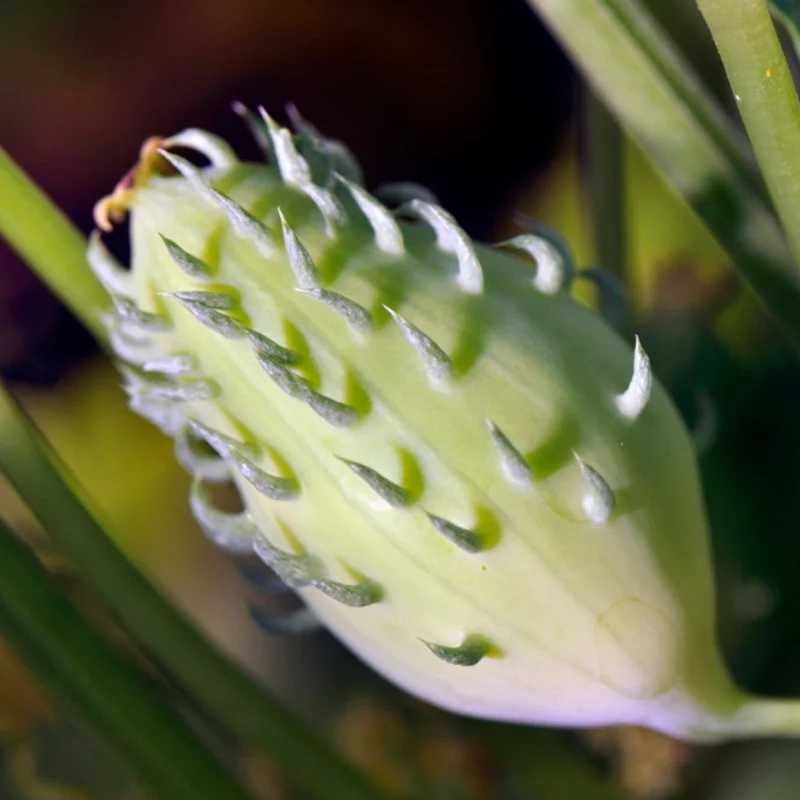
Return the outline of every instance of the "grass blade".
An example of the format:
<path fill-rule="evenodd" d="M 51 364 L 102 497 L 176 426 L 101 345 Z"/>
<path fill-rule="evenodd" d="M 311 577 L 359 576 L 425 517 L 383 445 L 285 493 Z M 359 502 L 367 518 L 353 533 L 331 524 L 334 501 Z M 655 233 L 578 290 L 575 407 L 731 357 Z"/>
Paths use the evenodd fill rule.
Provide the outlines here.
<path fill-rule="evenodd" d="M 82 235 L 66 217 L 14 162 L 5 150 L 0 146 L 0 232 L 7 240 L 91 332 L 102 342 L 107 338 L 99 314 L 110 305 L 108 294 L 91 271 L 86 261 L 86 242 Z"/>
<path fill-rule="evenodd" d="M 698 0 L 698 4 L 717 46 L 737 101 L 737 105 L 795 256 L 800 262 L 800 105 L 794 83 L 765 0 Z"/>
<path fill-rule="evenodd" d="M 116 546 L 99 521 L 76 494 L 65 467 L 59 465 L 30 422 L 0 384 L 0 469 L 53 539 L 112 608 L 126 628 L 203 709 L 244 742 L 261 750 L 313 796 L 327 800 L 379 800 L 380 796 L 350 765 L 227 659 L 136 569 Z"/>
<path fill-rule="evenodd" d="M 86 623 L 72 604 L 52 583 L 52 579 L 28 548 L 20 542 L 0 519 L 0 636 L 13 648 L 50 693 L 108 749 L 113 752 L 147 791 L 160 800 L 222 800 L 247 800 L 251 797 L 233 778 L 174 709 L 155 683 L 148 679 L 118 653 Z"/>
<path fill-rule="evenodd" d="M 622 126 L 662 170 L 675 188 L 684 195 L 731 257 L 743 277 L 752 286 L 795 344 L 800 347 L 800 273 L 773 211 L 763 182 L 744 141 L 644 6 L 637 0 L 526 0 L 564 45 L 587 81 L 604 100 Z"/>

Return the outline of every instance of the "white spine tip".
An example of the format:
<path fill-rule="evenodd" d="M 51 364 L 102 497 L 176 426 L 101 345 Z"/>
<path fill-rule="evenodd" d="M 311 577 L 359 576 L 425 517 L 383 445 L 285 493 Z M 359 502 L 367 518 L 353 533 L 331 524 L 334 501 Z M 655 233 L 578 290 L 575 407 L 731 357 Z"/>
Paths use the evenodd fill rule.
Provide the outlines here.
<path fill-rule="evenodd" d="M 287 129 L 280 126 L 266 111 L 263 107 L 259 107 L 258 111 L 267 126 L 272 143 L 278 169 L 284 182 L 289 185 L 301 187 L 311 183 L 311 171 L 308 163 L 300 154 L 295 146 L 291 132 Z"/>
<path fill-rule="evenodd" d="M 291 268 L 300 289 L 311 290 L 319 287 L 320 280 L 319 271 L 311 256 L 302 244 L 294 231 L 289 225 L 281 208 L 277 208 L 278 214 L 282 228 L 284 240 L 284 246 Z"/>
<path fill-rule="evenodd" d="M 402 256 L 405 252 L 405 245 L 401 229 L 388 209 L 366 190 L 337 173 L 336 177 L 339 182 L 346 187 L 373 230 L 376 248 L 391 256 Z"/>
<path fill-rule="evenodd" d="M 161 148 L 158 151 L 179 174 L 188 181 L 197 192 L 201 196 L 209 202 L 214 202 L 210 190 L 211 188 L 209 180 L 203 171 L 184 158 L 168 151 L 167 149 Z"/>
<path fill-rule="evenodd" d="M 600 524 L 607 522 L 615 508 L 615 497 L 613 491 L 603 477 L 592 467 L 585 462 L 574 450 L 573 455 L 582 473 L 586 483 L 586 489 L 581 504 L 584 512 L 591 521 Z"/>
<path fill-rule="evenodd" d="M 622 416 L 631 421 L 636 420 L 640 415 L 646 406 L 652 391 L 653 377 L 649 358 L 641 344 L 639 337 L 637 335 L 635 342 L 632 378 L 627 389 L 615 398 L 617 408 Z"/>
<path fill-rule="evenodd" d="M 435 388 L 443 388 L 447 383 L 450 376 L 451 361 L 445 351 L 431 338 L 384 303 L 383 307 L 398 325 L 409 343 L 418 353 L 428 374 L 429 380 Z"/>
<path fill-rule="evenodd" d="M 536 271 L 531 282 L 534 287 L 543 294 L 552 295 L 556 294 L 562 290 L 567 282 L 569 272 L 562 255 L 555 245 L 543 237 L 533 234 L 521 234 L 499 244 L 498 246 L 518 250 L 526 253 L 532 258 L 536 266 Z"/>
<path fill-rule="evenodd" d="M 482 294 L 484 282 L 482 267 L 469 237 L 450 214 L 440 207 L 414 198 L 405 206 L 407 210 L 425 221 L 435 231 L 437 247 L 444 252 L 453 254 L 456 258 L 458 265 L 457 281 L 463 292 L 476 295 Z"/>
<path fill-rule="evenodd" d="M 225 140 L 206 131 L 194 128 L 184 130 L 178 134 L 171 137 L 164 142 L 167 147 L 183 147 L 194 150 L 206 157 L 214 168 L 222 170 L 229 170 L 237 166 L 240 162 L 235 152 Z"/>

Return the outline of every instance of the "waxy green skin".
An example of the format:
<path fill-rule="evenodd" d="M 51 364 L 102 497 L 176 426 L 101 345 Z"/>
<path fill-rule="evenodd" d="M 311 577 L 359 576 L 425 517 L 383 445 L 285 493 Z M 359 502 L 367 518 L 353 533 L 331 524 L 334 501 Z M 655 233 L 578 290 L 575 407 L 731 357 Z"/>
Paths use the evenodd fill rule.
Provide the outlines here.
<path fill-rule="evenodd" d="M 226 546 L 240 553 L 254 550 L 285 576 L 330 630 L 375 669 L 411 693 L 455 712 L 500 720 L 573 726 L 639 722 L 685 738 L 710 739 L 726 734 L 744 701 L 727 678 L 716 651 L 710 558 L 692 441 L 663 389 L 654 381 L 642 410 L 626 417 L 616 401 L 631 381 L 633 350 L 600 317 L 562 291 L 546 295 L 532 286 L 533 264 L 510 250 L 468 244 L 482 270 L 482 288 L 458 270 L 466 244 L 448 248 L 428 222 L 394 214 L 399 231 L 387 227 L 378 247 L 374 229 L 344 182 L 327 182 L 340 218 L 326 221 L 313 198 L 272 166 L 227 164 L 203 171 L 203 179 L 263 222 L 275 243 L 255 242 L 203 188 L 182 176 L 142 175 L 128 197 L 134 254 L 131 273 L 104 273 L 105 283 L 152 317 L 109 318 L 121 356 L 140 367 L 126 373 L 133 404 L 176 436 L 214 431 L 242 444 L 210 439 L 244 499 L 246 514 L 228 524 Z M 282 499 L 270 499 L 243 474 L 243 462 L 282 480 Z M 300 355 L 297 365 L 263 358 L 250 330 Z M 197 291 L 223 293 L 213 317 L 173 295 Z M 293 233 L 308 253 L 315 274 L 293 270 L 285 249 Z M 347 314 L 314 296 L 315 286 L 351 299 L 365 313 Z M 212 274 L 192 277 L 163 237 L 206 264 Z M 155 388 L 183 385 L 185 401 Z M 319 413 L 320 395 L 344 404 Z M 216 525 L 196 506 L 212 538 Z M 375 474 L 391 482 L 376 492 Z M 177 375 L 153 372 L 166 363 Z"/>

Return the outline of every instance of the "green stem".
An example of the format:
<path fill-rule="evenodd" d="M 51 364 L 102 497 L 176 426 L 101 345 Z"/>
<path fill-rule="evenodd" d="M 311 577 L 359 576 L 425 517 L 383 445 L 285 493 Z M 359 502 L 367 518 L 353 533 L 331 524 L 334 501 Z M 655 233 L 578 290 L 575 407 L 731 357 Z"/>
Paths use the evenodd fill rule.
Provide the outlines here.
<path fill-rule="evenodd" d="M 86 243 L 82 235 L 72 224 L 0 147 L 0 233 L 35 270 L 39 275 L 92 333 L 102 342 L 106 336 L 99 314 L 110 304 L 108 295 L 86 264 Z"/>
<path fill-rule="evenodd" d="M 585 134 L 582 151 L 584 163 L 585 182 L 595 255 L 595 263 L 613 274 L 623 282 L 626 272 L 627 242 L 625 220 L 625 193 L 624 136 L 614 117 L 609 113 L 603 101 L 597 97 L 590 87 L 583 85 L 584 110 L 583 130 Z"/>
<path fill-rule="evenodd" d="M 767 738 L 788 736 L 793 737 L 800 737 L 800 700 L 790 699 L 776 699 L 753 696 L 747 696 L 734 714 L 726 718 L 722 724 L 722 738 Z"/>
<path fill-rule="evenodd" d="M 717 46 L 749 137 L 796 259 L 800 264 L 800 106 L 792 77 L 765 0 L 698 0 L 698 4 Z"/>
<path fill-rule="evenodd" d="M 55 457 L 5 390 L 0 389 L 0 472 L 4 473 L 53 539 L 84 573 L 128 628 L 175 679 L 185 687 L 205 709 L 245 742 L 263 749 L 276 764 L 317 797 L 329 800 L 378 800 L 379 796 L 343 759 L 218 652 L 182 614 L 125 558 L 101 525 L 69 486 L 66 468 L 54 466 Z"/>
<path fill-rule="evenodd" d="M 178 713 L 173 710 L 155 682 L 147 679 L 86 623 L 70 601 L 59 592 L 40 563 L 0 520 L 0 636 L 15 650 L 48 691 L 94 734 L 100 744 L 110 749 L 153 797 L 168 800 L 221 800 L 248 800 L 249 796 L 205 746 Z"/>
<path fill-rule="evenodd" d="M 800 271 L 771 206 L 758 170 L 747 155 L 746 144 L 687 63 L 640 0 L 526 0 L 560 40 L 584 76 L 619 121 L 628 136 L 643 148 L 692 206 L 731 257 L 734 263 L 800 350 Z"/>

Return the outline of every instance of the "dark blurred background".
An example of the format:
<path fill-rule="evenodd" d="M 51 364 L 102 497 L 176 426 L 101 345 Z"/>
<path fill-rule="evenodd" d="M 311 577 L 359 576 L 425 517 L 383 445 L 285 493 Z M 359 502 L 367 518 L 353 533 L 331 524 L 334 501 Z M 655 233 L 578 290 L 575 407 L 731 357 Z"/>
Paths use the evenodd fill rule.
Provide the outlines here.
<path fill-rule="evenodd" d="M 148 135 L 168 135 L 189 126 L 208 128 L 231 141 L 243 157 L 258 155 L 239 118 L 230 111 L 232 100 L 265 107 L 283 122 L 286 103 L 292 103 L 323 132 L 346 141 L 362 162 L 369 185 L 386 180 L 413 180 L 430 187 L 474 236 L 486 235 L 502 209 L 551 157 L 573 107 L 572 75 L 568 63 L 522 0 L 213 0 L 140 0 L 101 4 L 90 0 L 3 0 L 0 14 L 0 142 L 83 230 L 90 229 L 92 204 L 111 189 Z M 52 380 L 75 357 L 89 349 L 89 341 L 23 265 L 0 244 L 0 368 L 8 375 L 38 381 Z"/>

